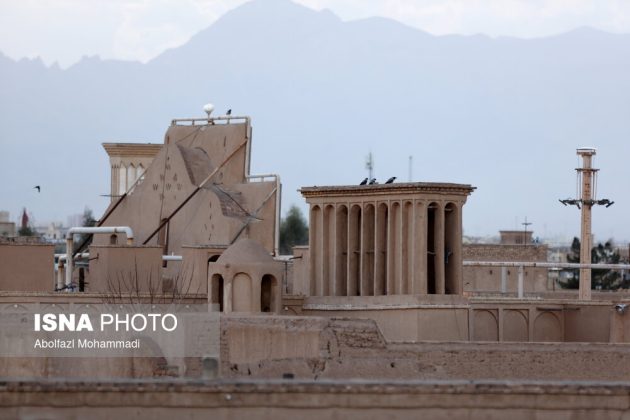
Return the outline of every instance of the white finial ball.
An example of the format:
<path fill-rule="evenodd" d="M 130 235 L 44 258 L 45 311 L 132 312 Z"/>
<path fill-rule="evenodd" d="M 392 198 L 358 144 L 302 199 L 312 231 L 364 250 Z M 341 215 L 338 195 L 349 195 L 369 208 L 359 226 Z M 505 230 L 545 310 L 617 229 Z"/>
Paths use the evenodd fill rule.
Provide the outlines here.
<path fill-rule="evenodd" d="M 209 117 L 211 113 L 212 113 L 214 109 L 214 105 L 210 103 L 209 103 L 205 105 L 204 105 L 203 109 Z"/>

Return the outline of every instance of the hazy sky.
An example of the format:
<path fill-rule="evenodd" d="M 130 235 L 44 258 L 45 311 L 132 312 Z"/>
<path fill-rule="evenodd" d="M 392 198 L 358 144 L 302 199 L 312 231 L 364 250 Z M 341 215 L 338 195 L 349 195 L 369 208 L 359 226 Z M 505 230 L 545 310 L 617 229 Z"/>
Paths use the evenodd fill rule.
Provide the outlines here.
<path fill-rule="evenodd" d="M 239 0 L 0 0 L 0 51 L 14 59 L 41 56 L 48 65 L 56 61 L 63 67 L 69 66 L 85 55 L 99 55 L 104 58 L 148 61 L 166 49 L 181 45 L 197 32 L 208 26 L 227 11 L 245 2 Z M 388 17 L 435 34 L 471 34 L 482 33 L 492 36 L 536 37 L 564 32 L 582 26 L 589 26 L 612 32 L 630 33 L 630 1 L 626 0 L 332 0 L 297 0 L 296 2 L 315 9 L 329 9 L 346 21 L 373 16 Z"/>

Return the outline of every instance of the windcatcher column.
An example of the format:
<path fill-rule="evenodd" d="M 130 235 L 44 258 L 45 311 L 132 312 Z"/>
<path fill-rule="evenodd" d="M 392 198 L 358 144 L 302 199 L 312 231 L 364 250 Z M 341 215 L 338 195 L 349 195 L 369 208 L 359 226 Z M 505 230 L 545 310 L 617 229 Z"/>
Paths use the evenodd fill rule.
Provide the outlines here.
<path fill-rule="evenodd" d="M 576 169 L 581 177 L 581 236 L 580 259 L 580 264 L 591 264 L 592 237 L 591 230 L 591 215 L 593 203 L 593 183 L 594 173 L 598 170 L 592 168 L 592 158 L 595 154 L 596 150 L 592 148 L 581 148 L 577 150 L 577 154 L 582 157 L 583 163 L 582 168 Z M 591 268 L 580 268 L 579 297 L 580 300 L 591 300 Z"/>

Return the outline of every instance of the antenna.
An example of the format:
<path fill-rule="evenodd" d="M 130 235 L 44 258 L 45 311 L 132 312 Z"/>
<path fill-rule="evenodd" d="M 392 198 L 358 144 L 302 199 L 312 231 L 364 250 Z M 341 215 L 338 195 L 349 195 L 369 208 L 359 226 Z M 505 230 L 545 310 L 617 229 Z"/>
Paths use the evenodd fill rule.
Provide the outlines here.
<path fill-rule="evenodd" d="M 365 168 L 368 170 L 369 176 L 369 180 L 372 180 L 373 176 L 374 162 L 372 153 L 371 150 L 366 158 Z"/>
<path fill-rule="evenodd" d="M 528 222 L 527 219 L 527 217 L 525 217 L 525 221 L 522 223 L 520 223 L 524 226 L 523 239 L 523 244 L 526 245 L 527 245 L 527 228 L 528 226 L 533 224 L 532 222 Z"/>
<path fill-rule="evenodd" d="M 409 156 L 408 169 L 408 181 L 411 182 L 412 182 L 412 172 L 413 156 L 411 155 Z"/>

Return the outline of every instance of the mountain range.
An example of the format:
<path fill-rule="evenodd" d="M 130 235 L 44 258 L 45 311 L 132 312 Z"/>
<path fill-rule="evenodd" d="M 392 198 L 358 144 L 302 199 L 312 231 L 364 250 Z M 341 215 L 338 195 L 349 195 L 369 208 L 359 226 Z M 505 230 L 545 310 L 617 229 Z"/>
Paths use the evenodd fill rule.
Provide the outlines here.
<path fill-rule="evenodd" d="M 283 209 L 294 203 L 304 206 L 297 189 L 307 185 L 356 184 L 367 175 L 364 158 L 371 152 L 375 162 L 375 176 L 382 182 L 391 176 L 408 181 L 410 155 L 412 180 L 468 183 L 477 187 L 464 209 L 464 228 L 467 235 L 495 234 L 499 229 L 519 229 L 526 215 L 536 236 L 568 238 L 579 234 L 579 211 L 559 204 L 558 199 L 576 195 L 576 147 L 593 146 L 599 150 L 594 163 L 600 170 L 597 197 L 615 200 L 615 206 L 595 209 L 593 218 L 595 239 L 630 239 L 630 225 L 623 222 L 630 210 L 627 167 L 630 148 L 630 35 L 611 34 L 585 27 L 546 38 L 526 39 L 482 36 L 436 36 L 385 18 L 343 21 L 328 10 L 315 11 L 286 0 L 255 0 L 230 11 L 180 47 L 166 51 L 146 64 L 87 57 L 67 69 L 44 65 L 40 59 L 15 61 L 0 54 L 0 142 L 3 159 L 0 209 L 11 211 L 14 219 L 25 205 L 37 220 L 63 220 L 67 214 L 80 213 L 87 204 L 98 216 L 108 204 L 109 164 L 100 142 L 160 142 L 172 118 L 201 116 L 204 103 L 213 102 L 219 114 L 231 107 L 235 115 L 250 115 L 254 123 L 252 173 L 279 173 L 283 183 Z M 42 185 L 39 195 L 32 187 Z"/>

